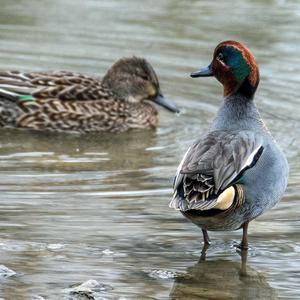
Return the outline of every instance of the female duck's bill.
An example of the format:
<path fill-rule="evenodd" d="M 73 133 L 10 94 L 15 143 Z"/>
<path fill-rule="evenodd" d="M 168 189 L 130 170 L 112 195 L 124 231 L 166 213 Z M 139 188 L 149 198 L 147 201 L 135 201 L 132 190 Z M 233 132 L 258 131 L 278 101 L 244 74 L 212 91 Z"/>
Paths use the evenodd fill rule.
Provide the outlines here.
<path fill-rule="evenodd" d="M 171 112 L 176 113 L 180 113 L 180 111 L 175 103 L 171 100 L 167 98 L 160 92 L 153 101 L 155 103 L 165 108 Z"/>

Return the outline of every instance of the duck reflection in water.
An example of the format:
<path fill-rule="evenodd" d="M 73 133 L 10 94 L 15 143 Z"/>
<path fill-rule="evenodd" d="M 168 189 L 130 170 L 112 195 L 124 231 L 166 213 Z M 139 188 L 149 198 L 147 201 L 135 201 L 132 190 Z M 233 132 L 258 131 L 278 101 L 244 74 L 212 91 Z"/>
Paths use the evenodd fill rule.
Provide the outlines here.
<path fill-rule="evenodd" d="M 191 267 L 187 268 L 186 274 L 176 278 L 172 289 L 169 298 L 173 300 L 190 299 L 188 300 L 200 299 L 223 300 L 231 300 L 235 299 L 240 300 L 278 299 L 276 291 L 270 286 L 263 274 L 257 271 L 253 268 L 247 265 L 247 250 L 237 251 L 241 256 L 241 262 L 225 260 L 225 259 L 214 260 L 206 260 L 206 251 L 208 247 L 205 245 L 198 263 Z"/>

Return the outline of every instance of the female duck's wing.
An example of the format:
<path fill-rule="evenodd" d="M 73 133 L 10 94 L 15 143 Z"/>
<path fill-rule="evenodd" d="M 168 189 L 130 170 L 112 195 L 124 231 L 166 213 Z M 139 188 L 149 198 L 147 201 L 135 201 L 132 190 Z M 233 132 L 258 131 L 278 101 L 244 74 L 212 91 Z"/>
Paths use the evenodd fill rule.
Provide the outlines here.
<path fill-rule="evenodd" d="M 192 145 L 188 150 L 179 166 L 174 182 L 174 191 L 173 198 L 170 203 L 170 207 L 184 211 L 193 209 L 198 210 L 206 210 L 215 208 L 223 209 L 228 207 L 224 204 L 229 199 L 233 200 L 236 191 L 231 186 L 239 180 L 246 169 L 253 167 L 259 158 L 263 151 L 262 137 L 250 131 L 231 131 L 215 131 L 208 134 L 205 138 L 201 139 Z"/>
<path fill-rule="evenodd" d="M 101 80 L 95 77 L 91 77 L 77 73 L 63 71 L 23 73 L 16 71 L 0 71 L 0 97 L 15 101 L 33 101 L 37 99 L 48 99 L 69 100 L 94 100 L 103 98 L 107 98 L 110 96 L 110 92 L 101 85 Z"/>

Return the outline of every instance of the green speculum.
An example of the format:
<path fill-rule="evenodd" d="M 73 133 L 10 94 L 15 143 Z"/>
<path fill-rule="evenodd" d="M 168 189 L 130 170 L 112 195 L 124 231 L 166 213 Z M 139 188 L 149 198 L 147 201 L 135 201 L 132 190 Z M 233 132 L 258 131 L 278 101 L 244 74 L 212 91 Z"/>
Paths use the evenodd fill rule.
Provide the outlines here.
<path fill-rule="evenodd" d="M 22 95 L 20 96 L 19 97 L 19 101 L 24 102 L 30 101 L 34 101 L 35 99 L 33 96 L 29 95 Z"/>

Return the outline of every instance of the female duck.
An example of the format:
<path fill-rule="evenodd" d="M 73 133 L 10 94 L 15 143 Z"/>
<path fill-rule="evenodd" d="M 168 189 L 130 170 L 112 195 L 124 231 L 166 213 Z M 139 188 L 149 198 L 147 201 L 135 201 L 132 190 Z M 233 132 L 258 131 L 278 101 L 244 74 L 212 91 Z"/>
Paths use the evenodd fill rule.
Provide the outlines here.
<path fill-rule="evenodd" d="M 236 41 L 226 41 L 219 44 L 215 49 L 212 62 L 208 67 L 192 73 L 190 77 L 199 77 L 214 76 L 224 85 L 224 101 L 208 133 L 195 142 L 187 151 L 180 164 L 175 178 L 173 199 L 170 203 L 170 207 L 181 211 L 185 216 L 202 229 L 205 244 L 209 244 L 208 230 L 235 230 L 243 227 L 243 236 L 240 246 L 243 250 L 248 248 L 247 233 L 248 223 L 276 204 L 282 196 L 286 188 L 288 176 L 288 162 L 264 124 L 254 103 L 253 98 L 259 82 L 259 70 L 253 55 L 246 47 Z"/>
<path fill-rule="evenodd" d="M 157 75 L 151 66 L 145 59 L 133 57 L 119 60 L 110 68 L 102 81 L 95 77 L 91 77 L 75 73 L 63 71 L 51 72 L 23 73 L 16 71 L 6 71 L 0 72 L 0 126 L 7 127 L 27 128 L 37 130 L 86 132 L 95 131 L 122 132 L 135 128 L 144 129 L 155 128 L 158 123 L 158 114 L 156 108 L 152 105 L 151 101 L 164 107 L 173 112 L 178 112 L 176 105 L 172 102 L 164 98 L 161 92 Z"/>

